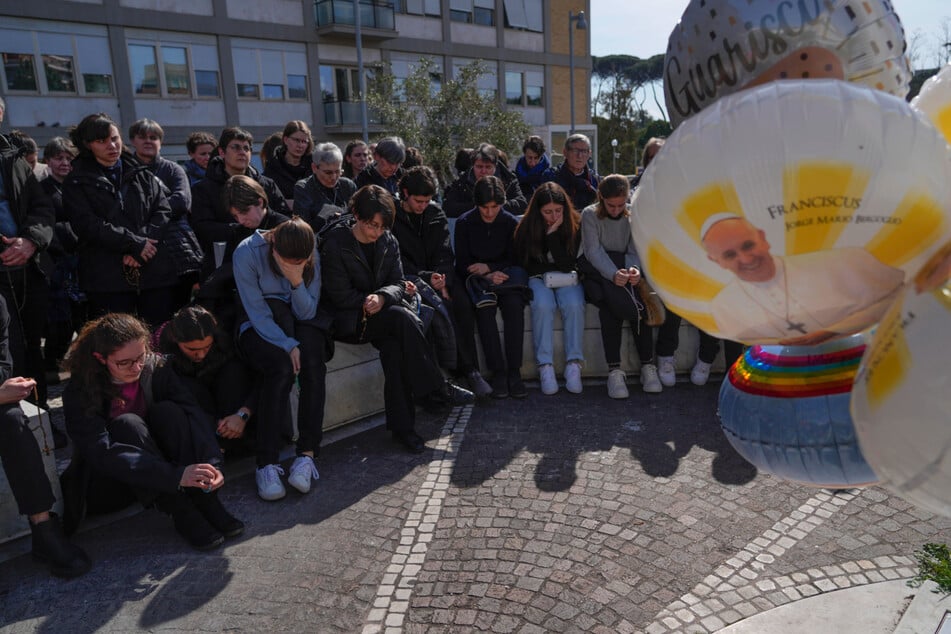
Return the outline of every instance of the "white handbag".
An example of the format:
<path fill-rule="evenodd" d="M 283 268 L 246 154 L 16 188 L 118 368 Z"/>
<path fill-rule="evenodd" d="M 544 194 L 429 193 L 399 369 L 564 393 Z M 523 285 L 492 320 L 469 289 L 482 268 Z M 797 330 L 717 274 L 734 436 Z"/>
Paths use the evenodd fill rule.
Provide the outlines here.
<path fill-rule="evenodd" d="M 577 271 L 564 272 L 560 271 L 549 271 L 542 274 L 542 279 L 546 287 L 551 289 L 555 289 L 568 286 L 576 286 L 579 282 Z"/>

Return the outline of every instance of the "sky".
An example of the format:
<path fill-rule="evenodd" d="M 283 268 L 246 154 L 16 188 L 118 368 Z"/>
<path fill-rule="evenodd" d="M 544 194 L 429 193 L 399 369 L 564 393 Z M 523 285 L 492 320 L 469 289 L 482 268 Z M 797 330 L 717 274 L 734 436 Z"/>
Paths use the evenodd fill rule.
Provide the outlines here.
<path fill-rule="evenodd" d="M 591 53 L 595 56 L 625 54 L 643 58 L 665 53 L 670 33 L 689 4 L 689 0 L 591 0 L 591 14 L 588 19 L 591 32 Z M 891 0 L 906 32 L 906 37 L 917 41 L 912 50 L 918 53 L 912 64 L 916 68 L 932 68 L 938 65 L 937 58 L 943 42 L 951 39 L 951 2 L 947 0 Z M 660 115 L 649 98 L 645 103 L 646 110 L 655 118 Z"/>

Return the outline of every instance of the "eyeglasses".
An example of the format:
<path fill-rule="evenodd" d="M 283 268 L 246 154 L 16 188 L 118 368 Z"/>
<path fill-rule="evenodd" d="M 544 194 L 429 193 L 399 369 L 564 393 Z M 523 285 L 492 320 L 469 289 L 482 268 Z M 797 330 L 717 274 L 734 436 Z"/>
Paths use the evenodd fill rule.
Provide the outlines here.
<path fill-rule="evenodd" d="M 137 357 L 133 359 L 125 359 L 111 362 L 118 368 L 123 369 L 128 369 L 136 365 L 140 366 L 145 364 L 146 353 L 143 353 Z"/>
<path fill-rule="evenodd" d="M 226 149 L 236 152 L 249 153 L 252 151 L 250 145 L 234 144 L 229 144 Z"/>
<path fill-rule="evenodd" d="M 586 156 L 592 151 L 588 148 L 568 148 L 566 151 L 567 154 L 571 154 L 579 156 Z"/>
<path fill-rule="evenodd" d="M 310 142 L 310 138 L 302 138 L 296 137 L 290 136 L 292 137 L 287 137 L 287 139 L 299 145 L 306 145 Z"/>
<path fill-rule="evenodd" d="M 379 223 L 369 221 L 361 220 L 361 222 L 367 227 L 377 231 L 381 231 L 385 230 L 385 226 Z"/>

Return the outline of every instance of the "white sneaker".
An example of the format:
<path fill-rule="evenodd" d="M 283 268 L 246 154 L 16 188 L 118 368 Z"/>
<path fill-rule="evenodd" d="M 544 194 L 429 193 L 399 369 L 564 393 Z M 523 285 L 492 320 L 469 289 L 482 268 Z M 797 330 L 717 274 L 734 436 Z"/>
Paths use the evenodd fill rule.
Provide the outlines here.
<path fill-rule="evenodd" d="M 663 387 L 658 375 L 658 368 L 653 364 L 646 364 L 641 367 L 640 374 L 640 381 L 644 392 L 653 393 L 662 393 Z"/>
<path fill-rule="evenodd" d="M 704 385 L 708 382 L 711 367 L 711 363 L 706 363 L 698 359 L 692 369 L 690 377 L 692 384 L 700 386 Z"/>
<path fill-rule="evenodd" d="M 676 373 L 673 356 L 658 356 L 658 373 L 660 381 L 664 387 L 673 387 L 676 383 Z"/>
<path fill-rule="evenodd" d="M 620 369 L 615 369 L 610 371 L 607 382 L 607 388 L 609 397 L 613 399 L 625 399 L 629 397 L 629 392 L 626 383 L 626 375 L 624 371 Z"/>
<path fill-rule="evenodd" d="M 582 392 L 583 388 L 581 380 L 581 364 L 578 362 L 569 362 L 566 366 L 564 375 L 566 382 L 566 388 L 570 393 L 578 394 Z"/>
<path fill-rule="evenodd" d="M 559 387 L 556 378 L 554 369 L 551 364 L 547 364 L 539 366 L 539 376 L 542 393 L 546 395 L 552 395 L 558 392 Z"/>
<path fill-rule="evenodd" d="M 303 494 L 308 493 L 311 487 L 311 481 L 319 479 L 319 475 L 312 457 L 304 455 L 300 455 L 294 461 L 290 469 L 290 474 L 288 478 L 288 483 Z"/>
<path fill-rule="evenodd" d="M 281 481 L 280 477 L 285 473 L 282 467 L 277 464 L 272 464 L 256 470 L 256 481 L 259 495 L 263 500 L 272 501 L 283 498 L 286 494 L 285 488 Z"/>

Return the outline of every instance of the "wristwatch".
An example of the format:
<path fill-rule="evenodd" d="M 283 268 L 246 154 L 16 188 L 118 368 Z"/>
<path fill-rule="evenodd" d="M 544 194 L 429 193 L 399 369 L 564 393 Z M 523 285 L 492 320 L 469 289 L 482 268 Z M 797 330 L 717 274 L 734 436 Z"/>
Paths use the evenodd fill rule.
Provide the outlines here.
<path fill-rule="evenodd" d="M 248 422 L 249 418 L 249 414 L 243 410 L 238 410 L 240 411 L 237 411 L 235 415 L 236 415 L 240 418 L 246 423 Z"/>

